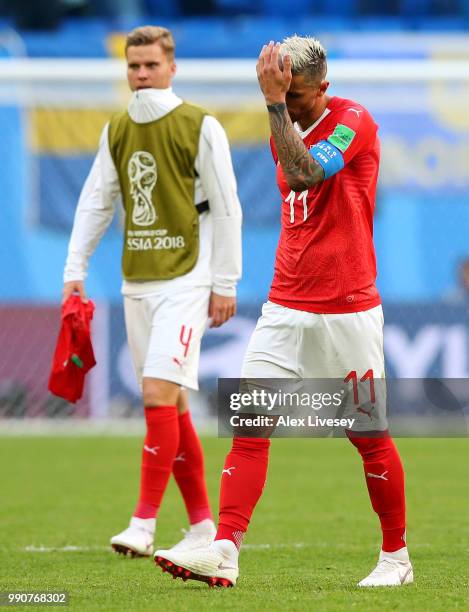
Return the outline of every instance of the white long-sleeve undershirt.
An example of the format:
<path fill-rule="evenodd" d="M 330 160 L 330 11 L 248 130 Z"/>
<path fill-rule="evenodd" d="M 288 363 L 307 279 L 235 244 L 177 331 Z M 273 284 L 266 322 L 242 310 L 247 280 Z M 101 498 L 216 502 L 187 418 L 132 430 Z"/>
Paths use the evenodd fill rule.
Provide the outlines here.
<path fill-rule="evenodd" d="M 205 116 L 202 123 L 198 151 L 194 164 L 197 175 L 195 183 L 195 204 L 208 200 L 210 210 L 199 215 L 200 231 L 199 257 L 194 268 L 186 274 L 171 280 L 139 282 L 123 281 L 122 292 L 126 295 L 144 295 L 161 291 L 169 291 L 188 286 L 211 286 L 213 291 L 219 295 L 232 296 L 236 295 L 236 284 L 241 275 L 241 226 L 242 216 L 227 137 L 220 123 L 213 116 Z M 109 150 L 108 123 L 103 129 L 97 154 L 80 196 L 75 216 L 64 274 L 64 282 L 86 279 L 89 259 L 112 220 L 120 193 L 119 178 Z M 147 123 L 160 118 L 181 104 L 182 100 L 170 90 L 147 89 L 134 92 L 129 104 L 128 111 L 132 119 L 139 123 Z"/>

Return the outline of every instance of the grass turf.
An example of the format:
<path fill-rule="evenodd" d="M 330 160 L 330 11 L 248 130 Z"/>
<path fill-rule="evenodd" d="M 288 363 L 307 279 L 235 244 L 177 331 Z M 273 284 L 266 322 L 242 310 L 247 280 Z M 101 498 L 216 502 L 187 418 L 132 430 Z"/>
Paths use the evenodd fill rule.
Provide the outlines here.
<path fill-rule="evenodd" d="M 108 538 L 124 528 L 136 499 L 140 441 L 136 438 L 22 438 L 0 438 L 1 491 L 0 520 L 2 536 L 0 554 L 0 591 L 69 591 L 72 610 L 260 610 L 347 610 L 351 608 L 361 611 L 468 609 L 469 522 L 467 516 L 469 493 L 468 463 L 469 441 L 465 439 L 397 440 L 407 472 L 408 516 L 408 537 L 417 583 L 396 589 L 358 590 L 354 585 L 374 567 L 380 543 L 378 521 L 369 504 L 358 455 L 346 440 L 273 440 L 268 485 L 256 510 L 241 558 L 241 577 L 235 589 L 209 589 L 204 583 L 174 581 L 146 559 L 133 560 L 113 555 L 107 547 Z M 175 486 L 171 482 L 159 518 L 158 547 L 166 547 L 180 539 L 180 528 L 185 526 L 184 508 Z M 229 440 L 205 439 L 207 474 L 212 501 L 216 508 L 219 476 L 224 456 L 229 446 Z M 37 551 L 38 547 L 61 549 L 68 546 L 80 547 L 76 550 Z"/>

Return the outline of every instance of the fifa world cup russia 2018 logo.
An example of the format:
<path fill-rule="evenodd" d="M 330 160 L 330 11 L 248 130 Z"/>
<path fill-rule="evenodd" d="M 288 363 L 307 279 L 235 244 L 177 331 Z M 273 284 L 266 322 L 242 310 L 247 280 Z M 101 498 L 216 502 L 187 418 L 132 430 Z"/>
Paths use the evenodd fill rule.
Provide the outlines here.
<path fill-rule="evenodd" d="M 128 162 L 128 175 L 130 182 L 130 194 L 134 203 L 132 215 L 132 220 L 135 225 L 142 226 L 151 226 L 158 218 L 155 208 L 152 202 L 152 192 L 156 184 L 157 178 L 157 167 L 155 158 L 149 152 L 143 151 L 135 151 Z"/>

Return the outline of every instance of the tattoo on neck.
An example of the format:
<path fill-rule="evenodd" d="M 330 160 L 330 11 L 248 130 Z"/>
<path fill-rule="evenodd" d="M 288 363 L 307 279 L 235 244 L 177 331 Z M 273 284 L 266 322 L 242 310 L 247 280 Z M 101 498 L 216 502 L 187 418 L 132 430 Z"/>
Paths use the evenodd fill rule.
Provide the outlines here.
<path fill-rule="evenodd" d="M 286 109 L 286 103 L 277 103 L 273 104 L 268 104 L 266 109 L 270 112 L 284 112 Z"/>

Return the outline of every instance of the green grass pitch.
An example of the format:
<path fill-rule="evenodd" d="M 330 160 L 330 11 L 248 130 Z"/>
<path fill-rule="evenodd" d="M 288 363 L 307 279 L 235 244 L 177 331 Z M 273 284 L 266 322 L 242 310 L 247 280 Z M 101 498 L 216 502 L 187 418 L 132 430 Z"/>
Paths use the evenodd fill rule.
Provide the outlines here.
<path fill-rule="evenodd" d="M 469 609 L 469 441 L 465 439 L 397 440 L 407 471 L 408 517 L 408 540 L 417 581 L 411 586 L 395 589 L 359 590 L 354 585 L 373 568 L 380 545 L 378 521 L 369 504 L 358 454 L 346 440 L 273 440 L 268 485 L 255 513 L 240 560 L 241 574 L 236 589 L 209 589 L 204 583 L 174 581 L 147 559 L 129 559 L 113 555 L 107 545 L 110 537 L 124 528 L 135 503 L 141 441 L 136 438 L 57 438 L 0 438 L 1 492 L 0 517 L 0 591 L 69 591 L 71 610 L 182 610 L 339 610 L 376 611 Z M 171 545 L 181 537 L 180 528 L 186 526 L 183 504 L 172 482 L 160 513 L 157 535 L 158 546 Z M 229 440 L 204 439 L 208 480 L 212 501 L 216 507 L 219 477 Z"/>

